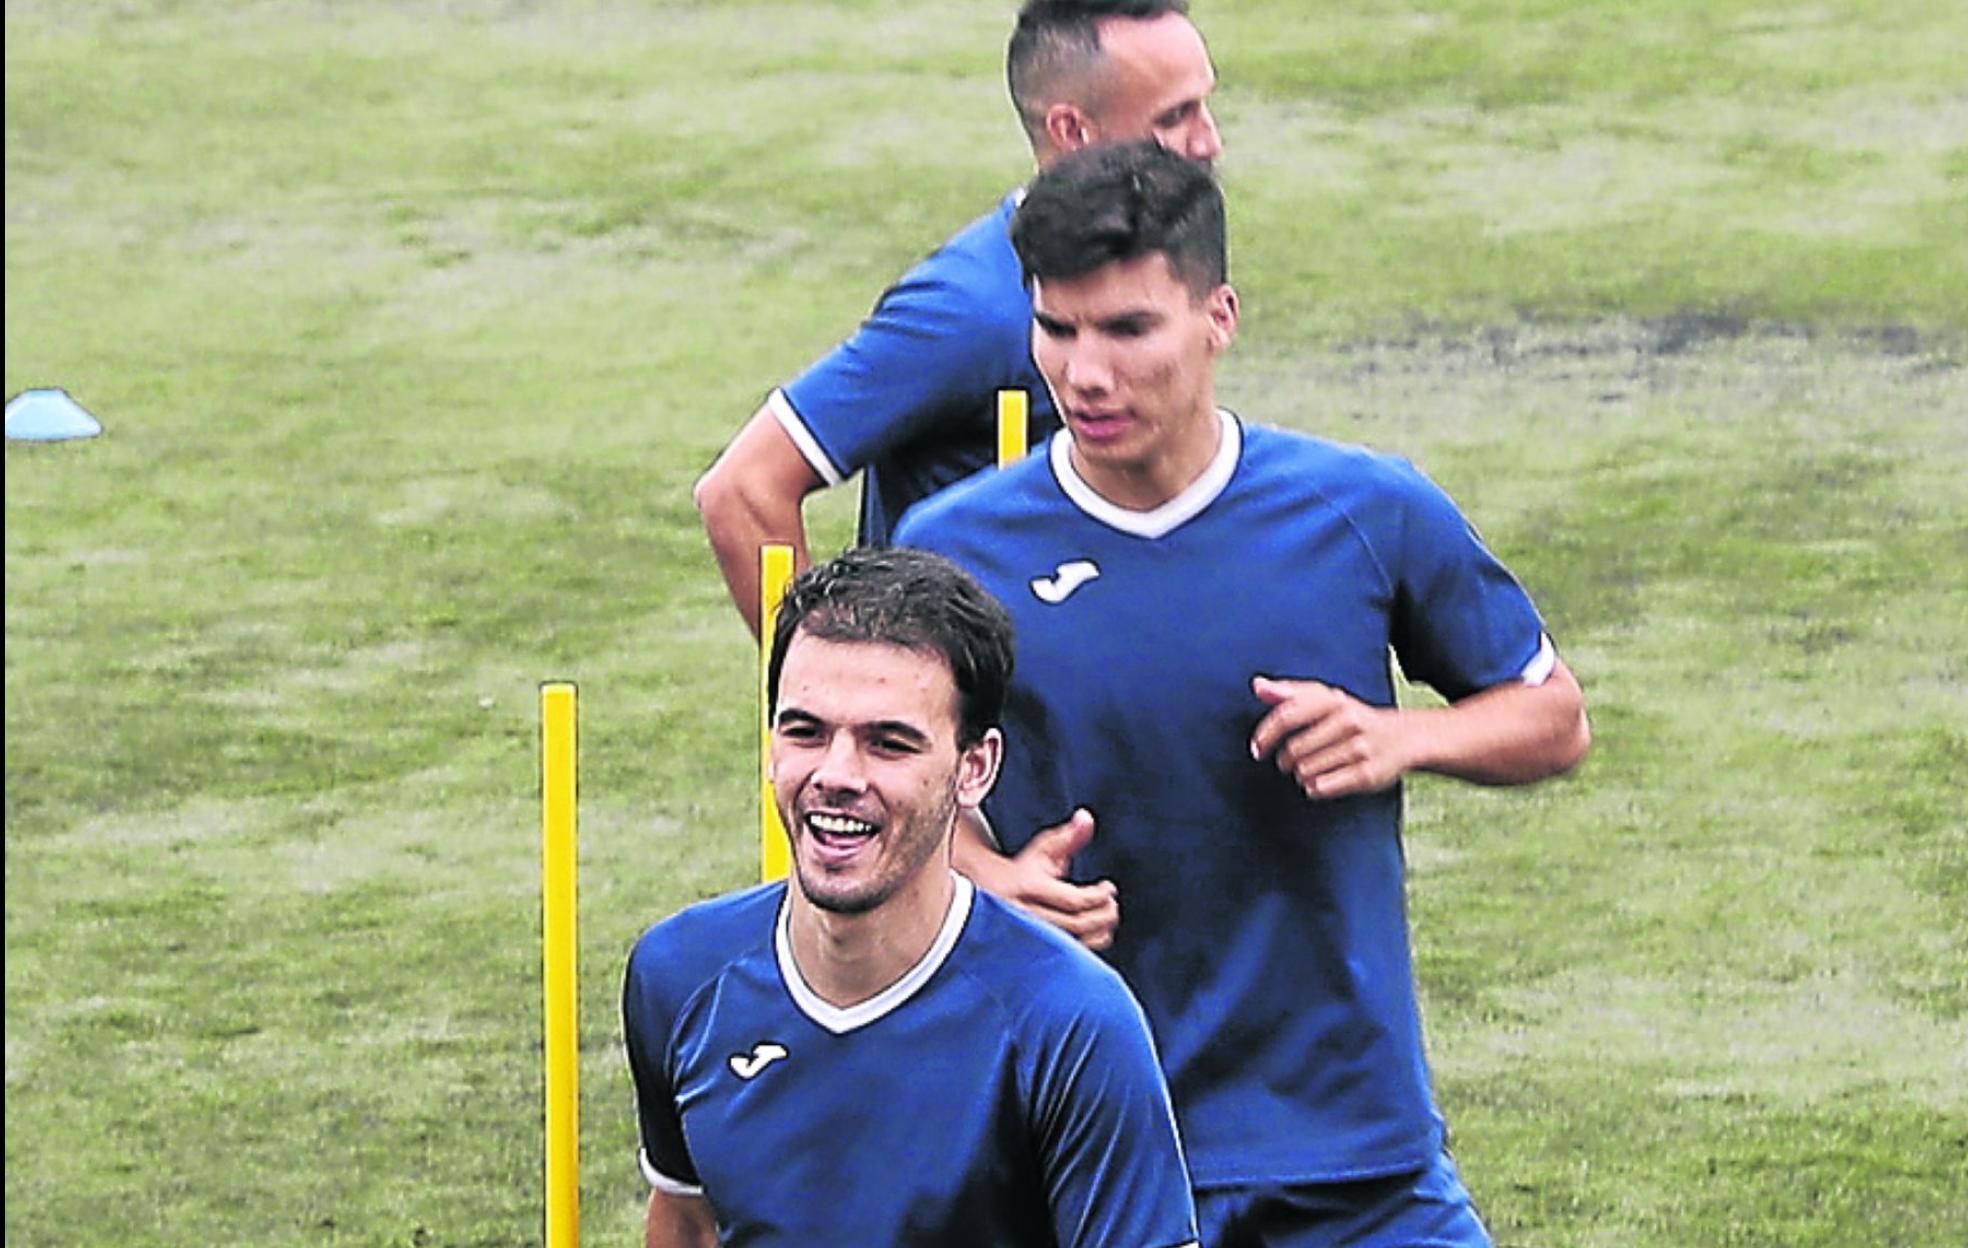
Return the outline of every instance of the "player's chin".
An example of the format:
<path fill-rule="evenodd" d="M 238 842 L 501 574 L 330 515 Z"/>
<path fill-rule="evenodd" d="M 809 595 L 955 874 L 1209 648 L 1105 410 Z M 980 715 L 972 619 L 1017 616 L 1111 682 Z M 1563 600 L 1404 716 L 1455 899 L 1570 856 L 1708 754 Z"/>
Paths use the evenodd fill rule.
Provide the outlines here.
<path fill-rule="evenodd" d="M 879 906 L 889 894 L 878 882 L 862 879 L 850 879 L 833 872 L 810 869 L 806 863 L 801 863 L 799 871 L 800 888 L 807 901 L 817 909 L 840 915 L 863 914 Z"/>
<path fill-rule="evenodd" d="M 879 872 L 879 837 L 869 836 L 847 840 L 837 837 L 824 839 L 811 835 L 803 829 L 795 844 L 794 855 L 800 870 L 801 882 L 806 892 L 817 900 L 823 898 L 839 898 L 847 907 L 857 891 L 865 888 Z"/>

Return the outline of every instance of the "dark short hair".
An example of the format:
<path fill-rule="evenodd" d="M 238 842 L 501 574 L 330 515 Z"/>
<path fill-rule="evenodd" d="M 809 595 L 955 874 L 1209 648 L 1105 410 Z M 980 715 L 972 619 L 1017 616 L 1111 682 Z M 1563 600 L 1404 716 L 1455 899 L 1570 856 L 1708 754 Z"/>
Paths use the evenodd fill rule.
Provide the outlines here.
<path fill-rule="evenodd" d="M 1164 254 L 1177 275 L 1199 299 L 1228 280 L 1227 245 L 1224 200 L 1214 177 L 1201 166 L 1148 141 L 1083 148 L 1056 161 L 1036 177 L 1014 217 L 1010 237 L 1028 279 L 1075 278 L 1107 265 L 1158 252 Z"/>
<path fill-rule="evenodd" d="M 945 557 L 913 548 L 853 548 L 825 563 L 810 567 L 791 582 L 780 606 L 771 643 L 767 683 L 768 704 L 776 715 L 780 677 L 791 640 L 799 633 L 826 641 L 882 643 L 941 656 L 952 669 L 958 696 L 958 745 L 970 746 L 1001 720 L 1014 661 L 1013 625 L 1006 609 L 967 573 Z"/>
<path fill-rule="evenodd" d="M 1171 13 L 1187 15 L 1188 0 L 1027 0 L 1020 11 L 1007 51 L 1007 79 L 1011 99 L 1029 136 L 1036 138 L 1044 128 L 1044 110 L 1069 78 L 1085 73 L 1102 55 L 1098 23 L 1111 16 L 1145 21 Z"/>

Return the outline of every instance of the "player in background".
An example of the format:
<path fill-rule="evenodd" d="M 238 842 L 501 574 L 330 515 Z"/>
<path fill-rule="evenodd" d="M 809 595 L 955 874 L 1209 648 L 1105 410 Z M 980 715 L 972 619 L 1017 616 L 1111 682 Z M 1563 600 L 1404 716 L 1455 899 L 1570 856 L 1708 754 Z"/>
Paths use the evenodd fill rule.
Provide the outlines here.
<path fill-rule="evenodd" d="M 725 582 L 754 636 L 759 632 L 759 548 L 768 542 L 792 545 L 797 568 L 809 562 L 801 504 L 807 495 L 864 471 L 859 542 L 881 546 L 907 506 L 995 461 L 996 392 L 1006 388 L 1026 391 L 1035 438 L 1056 429 L 1056 418 L 1030 353 L 1030 300 L 1007 235 L 1016 191 L 888 288 L 857 332 L 767 398 L 696 486 L 695 498 Z M 1186 16 L 1187 0 L 1031 0 L 1020 12 L 1006 55 L 1010 94 L 1039 166 L 1093 143 L 1149 138 L 1206 165 L 1222 147 L 1208 104 L 1216 76 L 1201 36 Z"/>
<path fill-rule="evenodd" d="M 1119 891 L 1117 924 L 1096 934 L 1143 1004 L 1160 1045 L 1194 1178 L 1202 1240 L 1213 1248 L 1489 1244 L 1449 1155 L 1425 1060 L 1405 913 L 1400 780 L 1422 770 L 1487 784 L 1524 784 L 1570 770 L 1590 745 L 1583 698 L 1530 599 L 1444 493 L 1407 461 L 1297 433 L 1245 425 L 1215 404 L 1215 364 L 1239 328 L 1239 297 L 1228 283 L 1223 197 L 1207 171 L 1144 143 L 1079 152 L 1038 176 L 1013 222 L 1014 245 L 1033 282 L 1035 356 L 1058 398 L 1065 427 L 1042 454 L 937 495 L 904 518 L 896 541 L 949 554 L 1010 608 L 1018 633 L 1017 677 L 1008 703 L 1006 772 L 985 811 L 1009 851 L 1071 814 L 1084 836 L 1070 875 L 1108 878 Z M 1020 903 L 1055 886 L 1070 864 L 1040 853 L 1008 858 L 961 834 L 956 865 L 984 888 Z M 1449 701 L 1441 708 L 1397 707 L 1392 657 Z"/>
<path fill-rule="evenodd" d="M 640 1110 L 642 1167 L 651 1185 L 647 1248 L 705 1245 L 1057 1245 L 1061 1248 L 1169 1248 L 1195 1244 L 1194 1211 L 1168 1096 L 1143 1014 L 1115 972 L 1063 934 L 979 891 L 950 868 L 951 833 L 959 810 L 974 809 L 992 786 L 1002 758 L 1001 713 L 1015 646 L 1004 609 L 951 563 L 916 550 L 854 550 L 795 579 L 778 617 L 769 663 L 772 781 L 792 846 L 793 878 L 694 906 L 651 928 L 632 952 L 624 990 L 625 1037 Z"/>

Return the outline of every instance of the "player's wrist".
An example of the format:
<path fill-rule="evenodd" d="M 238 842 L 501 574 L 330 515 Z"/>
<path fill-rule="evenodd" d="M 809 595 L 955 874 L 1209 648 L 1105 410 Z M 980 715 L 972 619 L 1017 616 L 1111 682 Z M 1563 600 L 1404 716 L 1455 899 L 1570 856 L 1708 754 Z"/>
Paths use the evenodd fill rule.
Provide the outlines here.
<path fill-rule="evenodd" d="M 1455 707 L 1406 709 L 1396 712 L 1401 717 L 1400 730 L 1395 736 L 1399 768 L 1396 779 L 1415 771 L 1455 776 L 1466 763 L 1469 742 L 1455 719 Z"/>

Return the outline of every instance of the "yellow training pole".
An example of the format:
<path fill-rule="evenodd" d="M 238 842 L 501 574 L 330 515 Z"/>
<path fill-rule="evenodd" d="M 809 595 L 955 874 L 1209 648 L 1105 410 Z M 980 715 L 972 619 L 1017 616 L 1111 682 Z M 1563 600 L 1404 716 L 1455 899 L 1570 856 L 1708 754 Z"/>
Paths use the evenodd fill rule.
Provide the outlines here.
<path fill-rule="evenodd" d="M 761 624 L 758 673 L 758 694 L 760 737 L 761 817 L 761 881 L 769 882 L 786 877 L 790 869 L 790 853 L 770 774 L 771 730 L 768 684 L 771 644 L 782 598 L 793 575 L 793 547 L 782 544 L 768 544 L 761 547 L 760 616 Z"/>
<path fill-rule="evenodd" d="M 541 685 L 543 854 L 543 937 L 545 1045 L 545 1194 L 546 1248 L 577 1248 L 579 1240 L 579 1089 L 576 862 L 577 797 L 576 686 L 566 682 L 548 682 Z"/>
<path fill-rule="evenodd" d="M 1025 457 L 1028 440 L 1028 394 L 1023 390 L 999 390 L 997 397 L 997 466 L 1002 469 Z"/>

